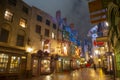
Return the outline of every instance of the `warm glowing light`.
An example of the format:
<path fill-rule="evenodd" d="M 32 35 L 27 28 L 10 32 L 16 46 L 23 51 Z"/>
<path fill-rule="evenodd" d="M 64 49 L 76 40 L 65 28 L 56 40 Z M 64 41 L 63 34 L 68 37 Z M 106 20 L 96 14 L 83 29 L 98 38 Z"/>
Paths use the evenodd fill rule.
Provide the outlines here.
<path fill-rule="evenodd" d="M 99 62 L 101 62 L 101 59 L 98 59 Z"/>
<path fill-rule="evenodd" d="M 91 58 L 94 58 L 92 57 L 94 56 L 90 55 Z"/>
<path fill-rule="evenodd" d="M 19 25 L 24 28 L 26 27 L 26 20 L 21 18 L 20 21 Z"/>
<path fill-rule="evenodd" d="M 109 26 L 108 22 L 104 23 L 107 25 L 105 26 Z"/>
<path fill-rule="evenodd" d="M 28 47 L 26 51 L 28 52 L 32 52 L 33 50 L 33 48 L 29 47 Z"/>
<path fill-rule="evenodd" d="M 26 57 L 24 56 L 20 57 L 23 59 L 26 59 Z"/>
<path fill-rule="evenodd" d="M 59 58 L 58 61 L 61 61 L 61 58 Z"/>
<path fill-rule="evenodd" d="M 88 61 L 85 61 L 85 65 L 87 62 Z"/>
<path fill-rule="evenodd" d="M 95 53 L 98 54 L 100 52 L 97 50 L 95 50 Z"/>
<path fill-rule="evenodd" d="M 44 63 L 47 63 L 47 60 L 44 60 Z"/>
<path fill-rule="evenodd" d="M 63 47 L 64 53 L 66 56 L 67 54 L 67 47 L 65 46 Z"/>
<path fill-rule="evenodd" d="M 52 39 L 55 39 L 55 33 L 52 32 Z"/>
<path fill-rule="evenodd" d="M 114 56 L 114 53 L 112 53 L 112 56 Z"/>

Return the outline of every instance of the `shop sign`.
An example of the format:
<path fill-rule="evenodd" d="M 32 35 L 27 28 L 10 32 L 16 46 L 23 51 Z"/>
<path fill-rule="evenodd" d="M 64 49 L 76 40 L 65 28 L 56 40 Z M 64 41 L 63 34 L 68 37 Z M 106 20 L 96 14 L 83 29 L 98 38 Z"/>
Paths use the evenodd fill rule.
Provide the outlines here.
<path fill-rule="evenodd" d="M 104 44 L 105 43 L 101 41 L 97 42 L 94 40 L 94 46 L 103 46 Z"/>

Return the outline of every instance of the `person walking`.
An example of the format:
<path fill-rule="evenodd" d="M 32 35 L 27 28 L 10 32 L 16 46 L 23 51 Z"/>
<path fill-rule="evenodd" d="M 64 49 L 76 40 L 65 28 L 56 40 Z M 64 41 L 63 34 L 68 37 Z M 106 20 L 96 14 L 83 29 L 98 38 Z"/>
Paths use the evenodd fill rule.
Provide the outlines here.
<path fill-rule="evenodd" d="M 96 69 L 96 64 L 94 62 L 93 67 L 95 71 Z"/>

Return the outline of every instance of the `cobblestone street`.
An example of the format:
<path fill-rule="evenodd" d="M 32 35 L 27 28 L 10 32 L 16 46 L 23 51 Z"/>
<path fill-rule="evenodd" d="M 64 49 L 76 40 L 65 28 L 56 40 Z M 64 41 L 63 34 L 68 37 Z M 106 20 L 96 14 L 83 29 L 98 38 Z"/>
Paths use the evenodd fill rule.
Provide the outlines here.
<path fill-rule="evenodd" d="M 43 75 L 38 77 L 34 77 L 30 79 L 31 78 L 27 79 L 23 79 L 26 80 L 113 80 L 111 76 L 109 75 L 105 75 L 101 69 L 97 69 L 96 71 L 93 69 L 89 68 L 87 69 L 85 68 L 81 70 L 77 70 L 70 72 L 58 73 L 54 73 L 50 75 Z"/>

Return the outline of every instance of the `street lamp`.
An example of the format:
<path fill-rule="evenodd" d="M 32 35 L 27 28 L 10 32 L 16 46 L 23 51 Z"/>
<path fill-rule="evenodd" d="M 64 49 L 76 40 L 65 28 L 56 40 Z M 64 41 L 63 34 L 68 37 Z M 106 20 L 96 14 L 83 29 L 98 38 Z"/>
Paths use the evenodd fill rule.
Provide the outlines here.
<path fill-rule="evenodd" d="M 106 26 L 108 27 L 109 26 L 108 22 L 105 22 Z"/>
<path fill-rule="evenodd" d="M 33 51 L 33 48 L 31 47 L 27 47 L 26 51 L 30 53 L 31 52 Z"/>

